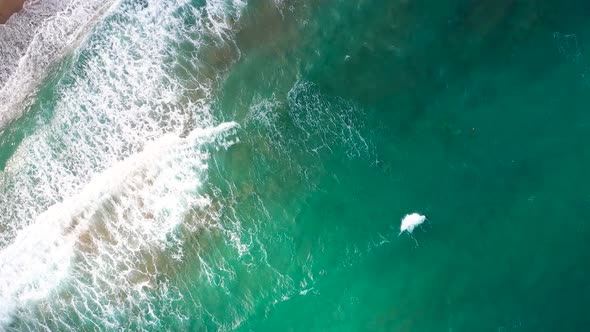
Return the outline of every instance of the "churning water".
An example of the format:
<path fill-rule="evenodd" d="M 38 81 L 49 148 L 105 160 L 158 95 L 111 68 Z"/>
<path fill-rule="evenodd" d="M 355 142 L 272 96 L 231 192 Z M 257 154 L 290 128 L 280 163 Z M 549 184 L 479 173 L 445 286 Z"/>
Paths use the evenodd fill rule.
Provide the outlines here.
<path fill-rule="evenodd" d="M 590 303 L 588 225 L 590 214 L 588 131 L 590 101 L 587 4 L 580 1 L 462 1 L 168 0 L 31 0 L 0 31 L 0 331 L 223 331 L 232 330 L 255 331 L 582 331 L 590 326 L 585 309 Z M 419 218 L 400 226 L 400 220 L 413 211 Z"/>

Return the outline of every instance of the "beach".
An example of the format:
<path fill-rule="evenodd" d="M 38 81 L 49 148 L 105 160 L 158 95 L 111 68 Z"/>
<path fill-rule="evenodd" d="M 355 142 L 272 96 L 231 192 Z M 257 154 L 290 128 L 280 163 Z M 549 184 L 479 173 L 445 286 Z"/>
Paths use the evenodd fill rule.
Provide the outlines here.
<path fill-rule="evenodd" d="M 0 3 L 0 24 L 2 24 L 6 23 L 11 16 L 21 10 L 25 1 L 26 0 L 2 0 Z"/>

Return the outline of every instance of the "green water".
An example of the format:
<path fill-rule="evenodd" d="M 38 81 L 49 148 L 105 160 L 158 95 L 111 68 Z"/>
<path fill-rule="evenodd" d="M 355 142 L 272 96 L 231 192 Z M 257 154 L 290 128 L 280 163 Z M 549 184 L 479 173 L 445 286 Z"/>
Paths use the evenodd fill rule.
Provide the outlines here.
<path fill-rule="evenodd" d="M 590 56 L 585 47 L 590 41 L 589 5 L 581 1 L 295 1 L 279 5 L 263 0 L 248 3 L 239 21 L 234 43 L 242 55 L 229 66 L 215 53 L 210 67 L 221 72 L 212 96 L 211 108 L 215 122 L 237 121 L 239 143 L 213 152 L 203 192 L 210 194 L 219 217 L 215 225 L 182 235 L 183 259 L 168 264 L 158 279 L 174 290 L 175 301 L 160 300 L 147 304 L 158 319 L 151 327 L 133 318 L 146 312 L 128 312 L 119 321 L 128 329 L 188 331 L 586 331 L 590 326 L 589 246 L 590 196 L 590 150 L 586 147 L 590 137 Z M 57 98 L 50 85 L 39 89 L 37 102 L 48 105 L 46 114 L 32 111 L 2 134 L 1 166 L 23 139 L 50 118 L 52 98 Z M 429 220 L 411 234 L 399 234 L 400 218 L 411 212 L 423 213 Z M 49 77 L 67 88 L 67 74 L 56 72 Z M 71 318 L 68 322 L 90 331 L 97 326 Z M 185 218 L 202 218 L 197 211 Z"/>
<path fill-rule="evenodd" d="M 333 150 L 321 149 L 317 158 L 300 157 L 315 171 L 313 179 L 301 178 L 296 190 L 278 167 L 282 196 L 278 199 L 288 217 L 271 217 L 272 222 L 286 225 L 277 232 L 291 238 L 286 244 L 266 248 L 295 284 L 305 280 L 313 290 L 304 295 L 297 294 L 252 317 L 244 325 L 244 330 L 366 330 L 419 331 L 585 330 L 588 323 L 585 312 L 589 295 L 586 279 L 588 255 L 587 234 L 588 203 L 586 164 L 588 88 L 581 76 L 584 69 L 583 32 L 587 24 L 582 20 L 571 19 L 575 12 L 563 4 L 539 3 L 516 4 L 511 2 L 449 3 L 414 2 L 406 4 L 365 1 L 352 4 L 344 2 L 321 5 L 306 28 L 294 28 L 285 50 L 279 40 L 246 56 L 229 76 L 222 94 L 222 111 L 226 114 L 242 104 L 253 105 L 250 95 L 283 99 L 285 80 L 313 81 L 322 101 L 340 97 L 356 105 L 351 119 L 370 146 L 354 157 L 347 157 L 347 144 L 358 144 L 352 139 L 328 141 Z M 401 215 L 417 210 L 428 216 L 430 222 L 415 233 L 415 240 L 396 233 Z M 311 95 L 302 112 L 338 114 L 348 107 L 332 101 L 317 106 Z M 564 37 L 553 32 L 577 33 L 580 50 L 560 49 Z M 331 124 L 322 124 L 310 130 L 328 130 Z M 580 51 L 580 60 L 567 59 L 572 53 Z M 270 239 L 278 236 L 273 224 Z M 247 91 L 238 94 L 236 85 Z"/>

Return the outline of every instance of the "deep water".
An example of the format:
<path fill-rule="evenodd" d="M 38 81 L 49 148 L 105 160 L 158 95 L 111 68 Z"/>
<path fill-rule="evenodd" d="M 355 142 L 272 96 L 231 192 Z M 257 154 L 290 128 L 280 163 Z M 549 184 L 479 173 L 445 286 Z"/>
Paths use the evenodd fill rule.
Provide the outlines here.
<path fill-rule="evenodd" d="M 51 330 L 248 331 L 584 331 L 590 328 L 589 244 L 590 200 L 590 129 L 590 18 L 590 4 L 582 1 L 497 1 L 259 0 L 247 2 L 171 1 L 165 6 L 156 1 L 123 1 L 105 14 L 81 43 L 56 64 L 23 106 L 25 112 L 0 134 L 1 204 L 0 272 L 0 295 L 0 330 Z M 426 215 L 427 221 L 411 234 L 399 232 L 401 218 L 412 211 Z M 45 236 L 34 225 L 46 225 L 57 233 Z M 39 254 L 47 238 L 47 256 Z M 30 267 L 48 262 L 48 269 Z"/>

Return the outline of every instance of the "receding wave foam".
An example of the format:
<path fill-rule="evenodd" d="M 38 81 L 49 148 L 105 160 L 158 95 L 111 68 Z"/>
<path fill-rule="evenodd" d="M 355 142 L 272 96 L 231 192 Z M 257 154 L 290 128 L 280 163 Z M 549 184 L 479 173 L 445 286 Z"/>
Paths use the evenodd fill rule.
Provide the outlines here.
<path fill-rule="evenodd" d="M 192 209 L 207 209 L 211 202 L 208 197 L 199 193 L 201 181 L 205 180 L 209 147 L 227 147 L 234 142 L 226 138 L 234 132 L 235 123 L 225 123 L 214 128 L 193 130 L 185 139 L 170 133 L 147 145 L 143 151 L 98 174 L 76 195 L 53 206 L 38 216 L 35 222 L 20 232 L 12 244 L 0 252 L 0 324 L 8 324 L 16 310 L 20 311 L 19 325 L 62 329 L 69 328 L 75 317 L 63 317 L 68 307 L 76 308 L 75 318 L 86 323 L 115 327 L 120 324 L 118 318 L 125 317 L 128 309 L 143 310 L 137 306 L 152 296 L 149 291 L 164 286 L 155 283 L 165 266 L 166 253 L 170 259 L 180 259 L 183 253 L 173 245 L 182 240 L 175 236 L 174 229 L 184 221 L 185 214 Z M 156 319 L 146 311 L 140 316 Z M 45 319 L 39 321 L 37 313 Z"/>
<path fill-rule="evenodd" d="M 0 238 L 0 247 L 5 246 L 17 232 L 50 206 L 75 193 L 94 175 L 115 162 L 140 151 L 146 141 L 151 141 L 167 133 L 185 134 L 193 128 L 211 126 L 214 122 L 207 105 L 215 76 L 201 74 L 198 64 L 203 63 L 197 51 L 207 42 L 203 40 L 209 31 L 206 22 L 201 22 L 203 8 L 193 8 L 188 1 L 165 4 L 155 1 L 145 8 L 123 6 L 115 11 L 102 25 L 97 33 L 78 52 L 78 62 L 57 85 L 52 120 L 22 142 L 0 175 L 0 226 L 3 232 Z M 193 19 L 194 24 L 186 26 L 183 21 Z M 182 42 L 182 51 L 176 47 Z"/>
<path fill-rule="evenodd" d="M 63 56 L 68 48 L 73 46 L 82 34 L 88 30 L 101 14 L 105 12 L 115 0 L 73 0 L 69 1 L 59 0 L 30 0 L 25 3 L 22 11 L 12 16 L 5 26 L 0 24 L 0 129 L 22 113 L 22 102 L 44 76 L 49 67 Z"/>
<path fill-rule="evenodd" d="M 366 157 L 371 154 L 371 146 L 363 134 L 363 122 L 358 120 L 362 118 L 362 110 L 349 101 L 336 97 L 330 97 L 323 95 L 315 84 L 305 81 L 298 81 L 288 93 L 289 113 L 294 124 L 298 128 L 304 133 L 303 139 L 306 149 L 317 153 L 322 150 L 331 151 L 333 146 L 344 146 L 349 157 Z"/>
<path fill-rule="evenodd" d="M 209 200 L 198 190 L 204 181 L 209 149 L 227 146 L 232 140 L 225 139 L 234 132 L 232 123 L 218 127 L 208 105 L 212 91 L 227 65 L 240 56 L 233 44 L 233 23 L 243 6 L 242 2 L 213 1 L 197 8 L 189 0 L 155 1 L 121 1 L 110 7 L 108 14 L 98 22 L 92 33 L 72 54 L 71 68 L 65 68 L 63 76 L 56 84 L 49 108 L 40 110 L 51 114 L 47 123 L 39 124 L 33 133 L 22 141 L 0 174 L 0 329 L 19 330 L 74 330 L 73 326 L 103 329 L 123 329 L 134 320 L 139 327 L 156 324 L 158 319 L 152 302 L 172 300 L 174 291 L 167 288 L 165 269 L 173 267 L 169 261 L 183 256 L 178 243 L 183 240 L 173 234 L 187 210 L 207 207 Z M 219 60 L 212 65 L 207 62 L 212 56 Z M 204 132 L 196 128 L 216 128 Z"/>

